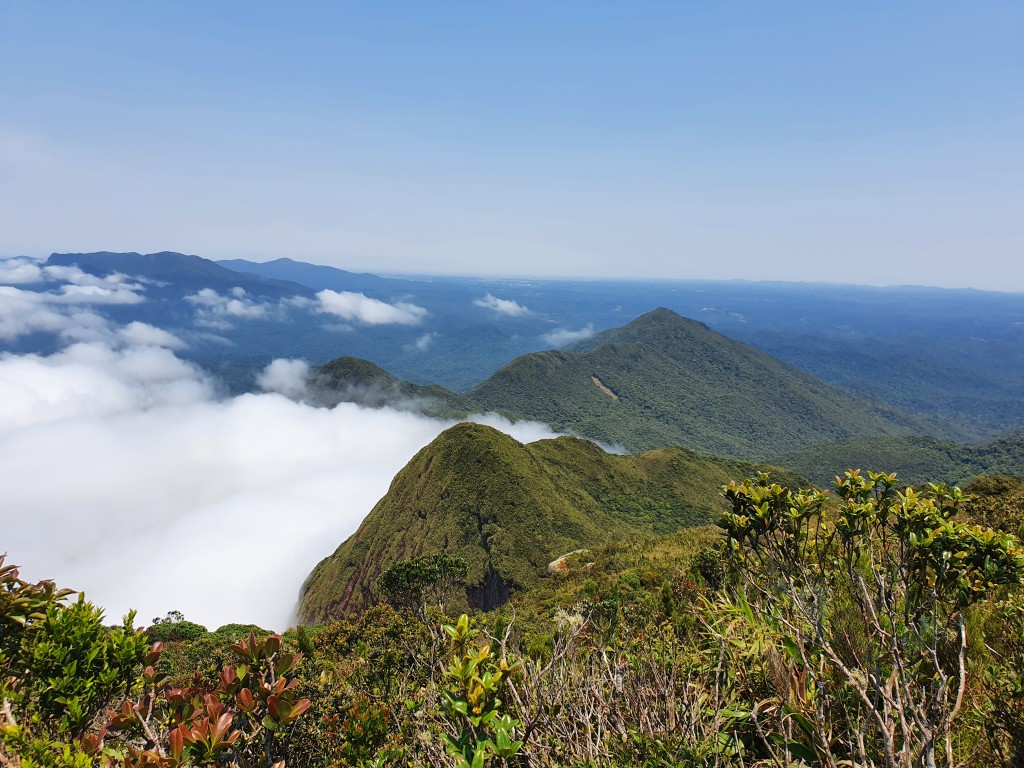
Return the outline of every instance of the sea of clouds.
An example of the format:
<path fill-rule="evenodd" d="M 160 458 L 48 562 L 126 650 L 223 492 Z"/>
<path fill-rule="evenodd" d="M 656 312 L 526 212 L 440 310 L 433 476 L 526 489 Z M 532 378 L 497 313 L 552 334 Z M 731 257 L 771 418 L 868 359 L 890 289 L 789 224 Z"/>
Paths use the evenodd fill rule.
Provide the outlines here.
<path fill-rule="evenodd" d="M 31 580 L 47 578 L 86 593 L 113 621 L 134 607 L 144 625 L 174 609 L 212 629 L 229 622 L 250 622 L 281 631 L 290 624 L 300 585 L 313 566 L 355 530 L 407 460 L 452 423 L 389 408 L 369 409 L 345 402 L 327 410 L 303 402 L 306 365 L 300 361 L 275 360 L 259 377 L 263 392 L 227 398 L 203 371 L 178 355 L 187 343 L 167 330 L 136 322 L 121 327 L 104 318 L 96 306 L 126 291 L 141 298 L 143 291 L 135 284 L 120 279 L 92 287 L 82 274 L 71 273 L 66 287 L 50 287 L 42 299 L 10 285 L 0 293 L 0 322 L 6 317 L 10 334 L 18 324 L 59 335 L 65 346 L 49 356 L 0 354 L 0 550 Z M 526 442 L 554 435 L 544 424 L 510 422 L 488 415 L 476 418 Z M 77 287 L 101 288 L 91 304 L 73 289 Z M 32 272 L 32 263 L 8 264 L 17 278 Z M 33 311 L 33 323 L 20 323 L 25 309 Z"/>

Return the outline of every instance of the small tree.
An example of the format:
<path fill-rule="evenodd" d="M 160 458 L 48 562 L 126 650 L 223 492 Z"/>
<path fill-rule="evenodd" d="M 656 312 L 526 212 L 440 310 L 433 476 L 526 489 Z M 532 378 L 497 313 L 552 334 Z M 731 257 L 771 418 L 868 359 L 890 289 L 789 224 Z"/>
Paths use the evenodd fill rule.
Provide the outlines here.
<path fill-rule="evenodd" d="M 439 554 L 430 556 L 421 556 L 399 561 L 382 572 L 376 581 L 377 590 L 390 602 L 397 607 L 414 609 L 421 617 L 425 617 L 425 609 L 428 602 L 435 602 L 443 610 L 445 597 L 457 586 L 465 584 L 468 572 L 467 564 L 461 557 Z"/>
<path fill-rule="evenodd" d="M 956 764 L 951 733 L 966 690 L 966 609 L 1002 585 L 1018 584 L 1024 574 L 1024 554 L 1013 536 L 956 522 L 954 516 L 964 496 L 958 488 L 930 484 L 924 492 L 897 489 L 895 474 L 849 472 L 836 480 L 837 502 L 818 489 L 793 491 L 770 482 L 767 474 L 723 489 L 733 508 L 724 521 L 733 564 L 742 579 L 733 599 L 747 620 L 767 628 L 776 639 L 785 673 L 775 697 L 755 702 L 750 715 L 765 748 L 784 766 L 802 760 L 832 767 L 851 760 L 857 764 L 900 768 L 916 765 L 934 767 L 939 753 L 948 767 Z"/>

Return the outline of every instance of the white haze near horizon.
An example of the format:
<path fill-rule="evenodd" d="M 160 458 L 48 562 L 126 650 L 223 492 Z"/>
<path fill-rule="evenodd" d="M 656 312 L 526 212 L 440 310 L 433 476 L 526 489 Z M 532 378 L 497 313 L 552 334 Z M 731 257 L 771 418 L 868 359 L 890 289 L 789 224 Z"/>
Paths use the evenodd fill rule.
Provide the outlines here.
<path fill-rule="evenodd" d="M 262 378 L 264 386 L 278 391 L 219 399 L 205 373 L 175 355 L 176 338 L 154 328 L 135 323 L 131 333 L 109 333 L 72 344 L 54 356 L 0 355 L 0 478 L 5 496 L 0 512 L 0 548 L 29 580 L 54 579 L 59 586 L 83 590 L 114 621 L 134 607 L 141 625 L 174 609 L 211 629 L 229 622 L 255 623 L 279 631 L 290 625 L 300 584 L 313 566 L 352 533 L 388 487 L 394 475 L 418 451 L 451 423 L 388 408 L 373 410 L 345 403 L 329 410 L 292 399 L 301 394 L 302 362 L 275 361 Z M 473 419 L 495 426 L 523 442 L 555 436 L 547 426 L 483 416 Z"/>

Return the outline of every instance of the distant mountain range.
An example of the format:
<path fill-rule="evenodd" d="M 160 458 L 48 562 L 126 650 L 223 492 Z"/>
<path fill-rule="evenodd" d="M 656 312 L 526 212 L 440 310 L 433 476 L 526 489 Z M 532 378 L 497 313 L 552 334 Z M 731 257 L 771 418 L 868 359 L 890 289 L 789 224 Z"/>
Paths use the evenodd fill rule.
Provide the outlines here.
<path fill-rule="evenodd" d="M 881 401 L 903 412 L 941 418 L 954 428 L 940 436 L 957 440 L 990 437 L 1024 425 L 1024 295 L 907 287 L 886 288 L 782 283 L 578 281 L 425 277 L 391 278 L 283 259 L 262 263 L 240 260 L 218 262 L 171 252 L 148 254 L 98 252 L 51 255 L 48 264 L 74 264 L 95 275 L 117 272 L 144 279 L 143 302 L 95 307 L 95 311 L 122 322 L 141 320 L 175 333 L 189 345 L 181 353 L 222 377 L 231 393 L 255 388 L 255 373 L 276 357 L 300 357 L 316 365 L 345 356 L 369 359 L 409 383 L 440 385 L 460 394 L 472 389 L 519 356 L 564 346 L 627 322 L 660 305 L 843 389 Z M 407 303 L 423 310 L 415 325 L 371 324 L 342 320 L 326 311 L 317 294 L 324 290 L 353 293 L 386 303 Z M 205 290 L 230 299 L 235 291 L 244 291 L 242 312 L 212 319 L 194 295 Z M 2 341 L 3 351 L 53 352 L 55 340 L 38 333 Z M 48 291 L 46 284 L 18 288 Z"/>
<path fill-rule="evenodd" d="M 97 252 L 93 253 L 54 253 L 46 261 L 47 265 L 76 266 L 88 273 L 101 276 L 118 273 L 150 280 L 155 293 L 159 295 L 171 291 L 177 294 L 209 289 L 225 293 L 239 287 L 254 296 L 278 298 L 298 295 L 313 296 L 314 290 L 305 285 L 288 280 L 235 271 L 198 256 L 169 252 L 142 254 L 136 253 Z"/>
<path fill-rule="evenodd" d="M 733 478 L 752 475 L 759 467 L 742 462 L 701 456 L 677 447 L 630 456 L 610 455 L 589 441 L 567 437 L 524 445 L 490 427 L 464 422 L 445 431 L 413 458 L 395 477 L 386 496 L 376 505 L 355 534 L 314 568 L 302 587 L 298 615 L 302 623 L 316 623 L 365 607 L 374 601 L 373 584 L 380 572 L 394 563 L 416 555 L 443 552 L 462 557 L 470 567 L 466 597 L 468 606 L 489 609 L 503 603 L 513 591 L 534 587 L 546 574 L 548 564 L 569 551 L 644 532 L 661 534 L 715 521 L 726 506 L 719 487 Z M 777 469 L 778 481 L 798 485 L 801 479 Z"/>
<path fill-rule="evenodd" d="M 403 285 L 404 281 L 387 278 L 367 273 L 355 273 L 332 267 L 310 264 L 286 258 L 281 258 L 266 262 L 254 262 L 242 259 L 220 260 L 215 263 L 237 273 L 259 276 L 276 280 L 292 282 L 318 290 L 353 291 L 366 291 L 391 293 L 397 290 L 408 290 L 409 286 Z"/>

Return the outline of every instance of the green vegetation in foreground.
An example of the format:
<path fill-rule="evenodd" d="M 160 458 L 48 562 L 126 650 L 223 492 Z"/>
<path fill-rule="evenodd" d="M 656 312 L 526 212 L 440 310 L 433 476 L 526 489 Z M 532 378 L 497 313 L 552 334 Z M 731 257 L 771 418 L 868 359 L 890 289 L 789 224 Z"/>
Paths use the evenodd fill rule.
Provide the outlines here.
<path fill-rule="evenodd" d="M 453 618 L 434 609 L 398 611 L 386 603 L 320 626 L 296 628 L 282 637 L 235 625 L 210 633 L 174 612 L 142 632 L 128 615 L 120 627 L 105 626 L 101 610 L 48 582 L 26 583 L 0 559 L 0 765 L 12 768 L 223 768 L 358 766 L 605 768 L 628 765 L 642 768 L 868 766 L 892 768 L 1014 768 L 1024 754 L 1024 549 L 1006 530 L 1024 526 L 1024 480 L 980 477 L 967 488 L 973 499 L 949 487 L 901 488 L 890 475 L 849 472 L 831 494 L 783 487 L 762 475 L 725 487 L 730 506 L 721 528 L 711 526 L 611 540 L 568 558 L 568 572 L 545 579 L 496 611 Z M 426 560 L 441 572 L 458 563 Z"/>
<path fill-rule="evenodd" d="M 382 571 L 397 562 L 419 555 L 444 553 L 462 558 L 468 566 L 466 598 L 470 607 L 491 608 L 507 600 L 510 593 L 538 585 L 553 559 L 577 549 L 643 533 L 666 533 L 715 521 L 726 507 L 718 489 L 732 477 L 751 474 L 755 465 L 734 460 L 700 456 L 679 447 L 626 456 L 610 455 L 589 441 L 568 436 L 524 445 L 490 427 L 465 422 L 448 429 L 415 456 L 395 478 L 386 496 L 377 504 L 354 535 L 313 569 L 302 588 L 298 613 L 301 622 L 315 623 L 373 603 L 372 585 Z M 799 484 L 798 476 L 781 474 L 787 484 Z"/>

